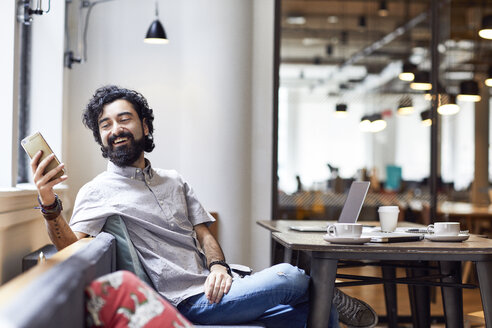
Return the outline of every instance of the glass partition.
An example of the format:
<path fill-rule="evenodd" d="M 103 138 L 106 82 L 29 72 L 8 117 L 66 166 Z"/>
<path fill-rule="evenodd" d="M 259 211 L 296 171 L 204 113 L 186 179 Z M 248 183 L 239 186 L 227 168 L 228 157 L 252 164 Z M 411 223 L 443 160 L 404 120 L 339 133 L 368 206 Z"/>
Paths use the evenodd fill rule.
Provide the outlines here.
<path fill-rule="evenodd" d="M 376 220 L 379 205 L 400 205 L 402 219 L 425 223 L 436 220 L 428 216 L 431 203 L 431 123 L 437 131 L 436 154 L 437 158 L 437 202 L 488 202 L 488 178 L 481 182 L 473 196 L 472 185 L 477 184 L 477 155 L 482 164 L 478 169 L 489 177 L 488 146 L 476 148 L 479 139 L 489 143 L 488 88 L 484 83 L 490 64 L 492 41 L 479 37 L 483 17 L 492 12 L 492 3 L 463 1 L 438 2 L 439 28 L 435 36 L 438 80 L 435 95 L 434 121 L 430 120 L 432 105 L 431 87 L 432 57 L 431 1 L 385 1 L 387 11 L 381 9 L 381 1 L 310 1 L 278 0 L 278 58 L 277 158 L 273 219 L 337 219 L 351 181 L 371 180 L 371 188 L 359 220 Z M 466 98 L 463 84 L 476 82 L 482 98 L 479 103 Z M 477 120 L 474 112 L 478 110 L 487 111 L 486 134 L 477 135 Z"/>

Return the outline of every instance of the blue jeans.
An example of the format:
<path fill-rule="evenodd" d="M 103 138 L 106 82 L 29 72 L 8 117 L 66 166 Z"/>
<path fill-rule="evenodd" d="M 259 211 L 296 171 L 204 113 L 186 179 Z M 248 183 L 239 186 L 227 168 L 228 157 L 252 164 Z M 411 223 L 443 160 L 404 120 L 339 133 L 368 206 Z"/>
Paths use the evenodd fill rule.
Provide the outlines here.
<path fill-rule="evenodd" d="M 224 295 L 220 303 L 211 305 L 203 293 L 190 297 L 178 305 L 178 310 L 193 323 L 200 324 L 237 324 L 255 321 L 264 323 L 268 327 L 305 327 L 309 310 L 308 298 L 309 294 L 309 277 L 300 269 L 289 264 L 283 263 L 271 267 L 246 277 L 235 279 L 228 294 Z M 335 306 L 332 306 L 329 327 L 338 327 L 338 314 Z"/>

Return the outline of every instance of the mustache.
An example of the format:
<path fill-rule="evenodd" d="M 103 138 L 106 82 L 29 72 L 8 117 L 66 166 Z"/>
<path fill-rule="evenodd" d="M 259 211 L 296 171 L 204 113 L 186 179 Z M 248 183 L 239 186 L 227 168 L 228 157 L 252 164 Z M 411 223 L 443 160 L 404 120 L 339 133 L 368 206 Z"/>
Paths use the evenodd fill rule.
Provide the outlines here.
<path fill-rule="evenodd" d="M 129 132 L 121 132 L 121 133 L 117 135 L 113 135 L 108 138 L 108 142 L 111 147 L 114 143 L 114 141 L 118 138 L 125 138 L 125 137 L 131 140 L 134 139 L 133 134 Z"/>

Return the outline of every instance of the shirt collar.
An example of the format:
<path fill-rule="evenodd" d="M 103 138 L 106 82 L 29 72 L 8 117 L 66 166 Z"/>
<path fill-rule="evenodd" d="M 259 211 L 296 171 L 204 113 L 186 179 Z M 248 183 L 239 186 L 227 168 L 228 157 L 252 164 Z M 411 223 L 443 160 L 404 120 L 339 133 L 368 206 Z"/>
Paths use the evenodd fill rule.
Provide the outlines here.
<path fill-rule="evenodd" d="M 145 178 L 152 179 L 154 175 L 154 171 L 149 160 L 145 158 L 145 163 L 146 165 L 144 169 L 137 168 L 129 166 L 121 167 L 117 166 L 112 162 L 108 160 L 107 171 L 113 173 L 129 178 L 133 179 L 144 180 Z"/>

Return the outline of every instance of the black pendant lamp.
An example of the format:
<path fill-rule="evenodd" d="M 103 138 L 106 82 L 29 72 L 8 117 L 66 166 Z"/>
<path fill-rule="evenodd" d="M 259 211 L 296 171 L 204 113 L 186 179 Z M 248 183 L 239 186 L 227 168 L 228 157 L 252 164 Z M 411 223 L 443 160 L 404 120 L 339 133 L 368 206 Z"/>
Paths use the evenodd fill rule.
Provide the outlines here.
<path fill-rule="evenodd" d="M 347 105 L 344 103 L 338 103 L 340 104 L 336 104 L 336 108 L 335 115 L 339 117 L 343 117 L 347 116 Z"/>
<path fill-rule="evenodd" d="M 414 80 L 416 71 L 417 71 L 417 66 L 409 62 L 404 62 L 402 67 L 402 71 L 398 76 L 400 80 L 410 82 Z"/>
<path fill-rule="evenodd" d="M 484 82 L 486 86 L 491 87 L 492 87 L 492 66 L 490 66 L 488 70 L 488 74 L 486 80 Z"/>
<path fill-rule="evenodd" d="M 167 37 L 166 33 L 162 24 L 159 20 L 158 13 L 158 9 L 157 0 L 155 3 L 155 19 L 151 24 L 147 32 L 146 36 L 144 40 L 145 43 L 154 44 L 167 44 L 169 41 Z"/>
<path fill-rule="evenodd" d="M 488 39 L 492 39 L 492 15 L 487 15 L 482 18 L 482 23 L 481 28 L 478 33 L 481 38 Z"/>
<path fill-rule="evenodd" d="M 466 81 L 462 81 L 460 84 L 460 92 L 457 97 L 458 100 L 465 101 L 478 102 L 482 99 L 479 93 L 479 87 L 477 82 L 473 80 L 468 80 Z"/>
<path fill-rule="evenodd" d="M 387 5 L 387 4 L 386 0 L 381 0 L 379 4 L 378 15 L 382 17 L 384 17 L 388 16 L 389 12 Z"/>
<path fill-rule="evenodd" d="M 431 112 L 430 110 L 425 110 L 420 113 L 421 117 L 421 123 L 425 126 L 430 126 L 432 125 Z"/>
<path fill-rule="evenodd" d="M 371 132 L 375 132 L 373 133 L 379 132 L 385 129 L 387 125 L 387 123 L 384 119 L 381 113 L 377 113 L 370 116 L 369 119 L 371 123 Z"/>
<path fill-rule="evenodd" d="M 453 115 L 459 112 L 460 108 L 458 104 L 457 106 L 456 99 L 456 95 L 452 94 L 448 94 L 444 93 L 446 94 L 439 94 L 439 97 L 438 106 L 437 110 L 440 115 Z"/>
<path fill-rule="evenodd" d="M 432 85 L 430 82 L 430 73 L 427 71 L 420 71 L 415 74 L 415 78 L 413 82 L 410 84 L 410 88 L 414 90 L 425 91 L 430 90 L 432 89 Z"/>
<path fill-rule="evenodd" d="M 370 116 L 368 115 L 364 115 L 361 119 L 360 124 L 359 122 L 359 127 L 362 132 L 370 132 L 371 130 L 371 125 Z"/>
<path fill-rule="evenodd" d="M 414 110 L 412 98 L 409 96 L 405 96 L 401 98 L 398 105 L 397 112 L 400 115 L 407 115 L 411 114 Z"/>

